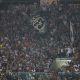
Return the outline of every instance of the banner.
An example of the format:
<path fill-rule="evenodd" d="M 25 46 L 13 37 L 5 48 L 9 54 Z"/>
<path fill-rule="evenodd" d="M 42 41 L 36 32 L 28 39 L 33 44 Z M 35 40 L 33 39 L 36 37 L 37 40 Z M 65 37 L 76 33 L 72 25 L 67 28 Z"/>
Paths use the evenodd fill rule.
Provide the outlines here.
<path fill-rule="evenodd" d="M 52 4 L 53 2 L 56 3 L 57 3 L 57 0 L 40 0 L 40 5 L 42 6 L 43 5 L 47 5 L 47 6 Z"/>
<path fill-rule="evenodd" d="M 74 37 L 73 26 L 72 22 L 70 22 L 70 32 L 71 42 L 71 46 L 73 46 L 74 41 Z"/>
<path fill-rule="evenodd" d="M 33 16 L 31 20 L 31 23 L 35 29 L 39 31 L 41 33 L 45 33 L 46 31 L 46 22 L 44 18 L 38 15 L 37 16 Z"/>

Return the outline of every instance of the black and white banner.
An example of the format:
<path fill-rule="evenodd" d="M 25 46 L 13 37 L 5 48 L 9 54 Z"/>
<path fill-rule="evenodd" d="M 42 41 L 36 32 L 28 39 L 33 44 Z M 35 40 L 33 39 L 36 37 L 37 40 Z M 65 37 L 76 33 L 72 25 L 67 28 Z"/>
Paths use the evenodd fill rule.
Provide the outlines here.
<path fill-rule="evenodd" d="M 35 29 L 39 31 L 41 33 L 45 33 L 46 31 L 46 22 L 44 18 L 38 15 L 37 16 L 33 16 L 31 20 L 31 23 Z"/>

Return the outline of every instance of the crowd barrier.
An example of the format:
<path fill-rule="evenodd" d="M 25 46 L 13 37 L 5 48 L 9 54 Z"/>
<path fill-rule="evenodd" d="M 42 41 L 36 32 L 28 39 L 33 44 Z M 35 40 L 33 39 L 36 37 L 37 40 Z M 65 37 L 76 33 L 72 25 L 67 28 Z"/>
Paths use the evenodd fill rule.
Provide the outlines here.
<path fill-rule="evenodd" d="M 58 74 L 61 80 L 64 80 L 65 78 L 69 80 L 69 79 L 72 80 L 79 80 L 80 78 L 80 72 L 58 72 Z"/>

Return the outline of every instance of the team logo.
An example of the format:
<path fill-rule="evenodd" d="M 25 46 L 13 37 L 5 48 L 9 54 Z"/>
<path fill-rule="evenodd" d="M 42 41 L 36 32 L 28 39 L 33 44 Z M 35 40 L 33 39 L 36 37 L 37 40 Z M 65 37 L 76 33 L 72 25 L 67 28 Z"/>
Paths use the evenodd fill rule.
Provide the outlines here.
<path fill-rule="evenodd" d="M 46 31 L 46 23 L 44 18 L 38 15 L 33 17 L 32 16 L 31 22 L 33 26 L 33 27 L 41 33 L 45 33 Z"/>

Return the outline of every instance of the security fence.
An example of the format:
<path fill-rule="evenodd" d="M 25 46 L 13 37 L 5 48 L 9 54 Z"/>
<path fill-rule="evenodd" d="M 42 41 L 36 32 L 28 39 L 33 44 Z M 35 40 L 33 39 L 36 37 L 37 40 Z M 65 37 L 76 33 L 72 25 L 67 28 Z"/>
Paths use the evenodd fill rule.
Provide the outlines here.
<path fill-rule="evenodd" d="M 53 77 L 52 73 L 38 72 L 11 72 L 13 73 L 9 73 L 2 77 L 0 80 L 52 80 L 53 78 Z"/>
<path fill-rule="evenodd" d="M 80 80 L 80 72 L 58 72 L 58 76 L 60 77 L 60 80 L 66 80 L 64 79 L 69 80 Z"/>

